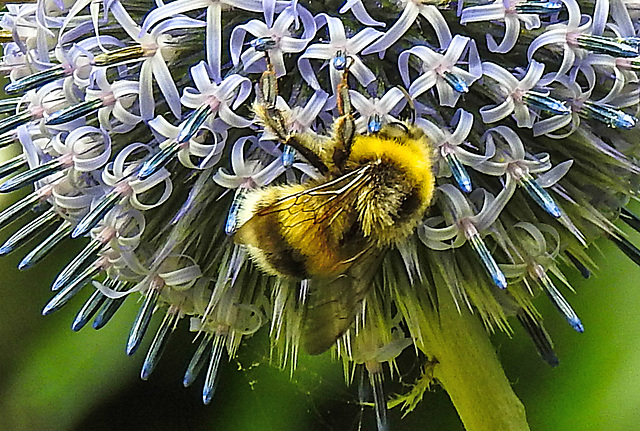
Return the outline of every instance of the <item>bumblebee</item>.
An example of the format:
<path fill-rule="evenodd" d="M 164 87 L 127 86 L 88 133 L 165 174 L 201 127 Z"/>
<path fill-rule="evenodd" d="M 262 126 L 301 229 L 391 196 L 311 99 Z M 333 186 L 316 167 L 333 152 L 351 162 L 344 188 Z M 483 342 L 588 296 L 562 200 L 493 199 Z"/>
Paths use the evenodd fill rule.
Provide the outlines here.
<path fill-rule="evenodd" d="M 435 184 L 432 168 L 432 148 L 423 130 L 406 122 L 394 122 L 381 126 L 377 132 L 366 134 L 356 133 L 354 117 L 351 112 L 347 82 L 348 68 L 344 70 L 337 92 L 338 116 L 329 137 L 310 132 L 297 133 L 287 130 L 285 115 L 275 107 L 277 83 L 273 70 L 269 67 L 260 80 L 260 96 L 254 106 L 256 117 L 282 144 L 291 146 L 322 174 L 322 179 L 294 185 L 273 185 L 248 192 L 238 213 L 238 229 L 235 235 L 235 241 L 246 246 L 252 260 L 267 274 L 297 280 L 310 279 L 303 333 L 303 346 L 308 353 L 315 354 L 324 352 L 349 328 L 376 272 L 376 260 L 381 259 L 386 249 L 402 242 L 417 228 L 432 200 Z"/>

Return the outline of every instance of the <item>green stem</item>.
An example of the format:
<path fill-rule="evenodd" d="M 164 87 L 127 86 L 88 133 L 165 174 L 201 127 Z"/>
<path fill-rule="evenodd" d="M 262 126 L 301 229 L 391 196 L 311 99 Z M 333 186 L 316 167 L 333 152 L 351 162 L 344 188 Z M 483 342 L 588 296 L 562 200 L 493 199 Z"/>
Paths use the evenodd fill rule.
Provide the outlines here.
<path fill-rule="evenodd" d="M 433 371 L 433 375 L 448 393 L 467 431 L 528 431 L 529 427 L 527 423 L 524 406 L 515 394 L 503 370 L 485 329 L 477 315 L 472 315 L 464 305 L 459 311 L 443 283 L 437 283 L 438 308 L 425 317 L 430 331 L 424 335 L 424 351 L 430 358 L 438 362 Z"/>

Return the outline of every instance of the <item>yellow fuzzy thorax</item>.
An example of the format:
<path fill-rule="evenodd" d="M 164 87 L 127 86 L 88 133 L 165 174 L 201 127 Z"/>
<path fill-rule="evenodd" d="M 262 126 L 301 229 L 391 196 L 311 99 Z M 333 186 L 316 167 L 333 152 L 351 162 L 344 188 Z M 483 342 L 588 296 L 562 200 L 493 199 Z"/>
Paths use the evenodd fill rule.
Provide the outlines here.
<path fill-rule="evenodd" d="M 379 202 L 377 210 L 371 208 L 376 203 L 369 203 L 366 208 L 361 210 L 361 221 L 367 234 L 375 229 L 376 242 L 380 245 L 384 246 L 401 241 L 414 230 L 432 201 L 435 185 L 435 180 L 432 170 L 432 147 L 422 130 L 410 125 L 403 125 L 402 129 L 395 125 L 386 125 L 379 133 L 367 135 L 358 135 L 354 139 L 347 165 L 358 166 L 368 163 L 378 163 L 382 166 L 392 167 L 394 171 L 403 173 L 398 183 L 386 185 L 390 187 L 409 187 L 416 192 L 419 205 L 412 217 L 402 222 L 384 223 L 390 214 L 385 207 L 385 202 Z"/>
<path fill-rule="evenodd" d="M 366 160 L 386 159 L 392 161 L 409 176 L 412 183 L 424 185 L 422 199 L 430 203 L 434 182 L 432 171 L 432 150 L 427 138 L 422 131 L 410 125 L 410 133 L 398 135 L 387 133 L 390 126 L 386 126 L 378 134 L 362 135 L 356 135 L 350 153 L 349 162 L 361 164 Z"/>

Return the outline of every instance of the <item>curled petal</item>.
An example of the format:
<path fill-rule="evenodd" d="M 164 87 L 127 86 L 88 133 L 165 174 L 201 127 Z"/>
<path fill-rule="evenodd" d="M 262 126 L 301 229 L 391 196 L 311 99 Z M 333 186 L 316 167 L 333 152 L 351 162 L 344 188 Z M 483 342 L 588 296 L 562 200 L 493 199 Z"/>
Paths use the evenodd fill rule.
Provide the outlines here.
<path fill-rule="evenodd" d="M 486 124 L 494 123 L 503 119 L 510 115 L 513 111 L 515 107 L 515 103 L 513 98 L 509 97 L 499 105 L 491 108 L 485 107 L 480 108 L 479 112 L 480 112 L 483 122 Z"/>
<path fill-rule="evenodd" d="M 515 46 L 520 30 L 520 23 L 517 17 L 512 14 L 505 15 L 505 29 L 504 36 L 499 45 L 495 42 L 495 40 L 491 35 L 487 34 L 487 46 L 490 51 L 500 53 L 507 53 Z"/>
<path fill-rule="evenodd" d="M 516 189 L 516 182 L 511 176 L 507 176 L 506 183 L 504 187 L 495 198 L 486 191 L 482 209 L 476 216 L 472 218 L 478 230 L 484 230 L 490 227 L 497 219 L 513 195 Z"/>
<path fill-rule="evenodd" d="M 505 69 L 493 63 L 489 62 L 482 62 L 482 68 L 483 74 L 495 80 L 503 86 L 510 93 L 514 91 L 518 86 L 519 82 L 516 77 L 515 77 Z"/>
<path fill-rule="evenodd" d="M 523 14 L 519 14 L 518 19 L 523 22 L 525 27 L 527 30 L 531 30 L 539 28 L 541 25 L 540 17 L 537 15 Z"/>
<path fill-rule="evenodd" d="M 540 175 L 536 178 L 536 182 L 543 188 L 547 188 L 554 185 L 567 174 L 569 170 L 573 164 L 573 160 L 568 160 L 561 163 L 544 173 Z"/>
<path fill-rule="evenodd" d="M 534 119 L 530 112 L 528 107 L 523 104 L 519 103 L 514 106 L 514 116 L 516 123 L 518 127 L 527 128 L 531 128 L 533 124 Z"/>
<path fill-rule="evenodd" d="M 567 137 L 575 131 L 580 121 L 578 115 L 573 114 L 571 115 L 556 115 L 536 122 L 533 126 L 533 135 L 538 136 L 545 135 L 554 139 L 563 139 Z M 569 129 L 566 133 L 557 134 L 551 133 L 569 125 Z"/>
<path fill-rule="evenodd" d="M 157 275 L 162 278 L 166 285 L 177 290 L 185 290 L 191 288 L 199 277 L 203 276 L 199 265 L 194 261 L 192 265 L 174 270 L 161 273 Z"/>
<path fill-rule="evenodd" d="M 252 124 L 252 121 L 236 114 L 225 104 L 220 106 L 219 113 L 221 119 L 231 126 L 239 128 L 245 128 Z"/>
<path fill-rule="evenodd" d="M 474 213 L 468 201 L 459 189 L 451 184 L 443 184 L 438 187 L 438 189 L 448 200 L 451 209 L 456 221 L 468 217 L 472 217 Z"/>
<path fill-rule="evenodd" d="M 460 24 L 465 25 L 468 23 L 486 21 L 500 20 L 505 19 L 506 11 L 502 0 L 499 0 L 494 3 L 486 5 L 475 6 L 463 9 L 460 19 Z"/>
<path fill-rule="evenodd" d="M 163 168 L 144 180 L 134 180 L 129 183 L 134 192 L 130 197 L 130 202 L 133 207 L 141 211 L 144 211 L 158 207 L 168 200 L 172 192 L 173 188 L 171 180 L 169 178 L 169 172 Z M 162 194 L 154 202 L 146 203 L 141 201 L 138 195 L 139 195 L 162 183 L 164 187 Z"/>
<path fill-rule="evenodd" d="M 384 27 L 387 25 L 383 22 L 377 21 L 373 19 L 365 8 L 361 0 L 348 0 L 341 8 L 339 11 L 342 15 L 343 14 L 350 10 L 361 24 L 368 26 L 380 26 Z"/>
<path fill-rule="evenodd" d="M 452 145 L 458 145 L 462 143 L 466 139 L 470 132 L 473 126 L 473 114 L 463 109 L 458 109 L 455 114 L 452 120 L 452 123 L 457 123 L 455 130 L 448 141 Z"/>
<path fill-rule="evenodd" d="M 352 65 L 350 71 L 357 80 L 365 87 L 375 80 L 376 78 L 375 74 L 356 56 Z M 334 88 L 336 88 L 339 81 L 336 78 Z M 331 71 L 334 71 L 333 67 Z M 334 76 L 332 73 L 332 79 Z"/>
<path fill-rule="evenodd" d="M 425 223 L 418 227 L 417 232 L 418 236 L 423 243 L 434 250 L 444 250 L 452 248 L 451 244 L 444 241 L 449 241 L 458 235 L 459 229 L 457 225 L 453 224 L 443 228 L 436 228 L 429 226 L 436 220 L 430 219 L 425 222 Z"/>
<path fill-rule="evenodd" d="M 421 15 L 432 25 L 441 47 L 445 47 L 449 45 L 452 39 L 451 33 L 447 23 L 441 13 L 435 5 L 425 5 L 423 4 L 419 6 Z"/>
<path fill-rule="evenodd" d="M 400 17 L 396 20 L 391 28 L 380 38 L 370 46 L 362 51 L 363 55 L 378 53 L 387 49 L 403 36 L 415 21 L 420 13 L 420 9 L 418 5 L 412 1 L 408 1 Z"/>
<path fill-rule="evenodd" d="M 408 91 L 412 98 L 416 98 L 436 85 L 438 78 L 437 74 L 433 71 L 428 71 L 413 81 Z"/>
<path fill-rule="evenodd" d="M 531 59 L 526 74 L 520 82 L 518 88 L 522 90 L 528 90 L 534 87 L 540 80 L 544 72 L 544 64 L 541 63 Z"/>
<path fill-rule="evenodd" d="M 506 126 L 498 126 L 491 129 L 486 132 L 487 137 L 489 133 L 496 133 L 501 136 L 508 145 L 510 149 L 511 154 L 510 154 L 513 159 L 516 160 L 524 159 L 526 155 L 523 143 L 518 134 L 512 129 Z"/>
<path fill-rule="evenodd" d="M 383 33 L 377 30 L 370 28 L 365 28 L 349 39 L 346 45 L 346 48 L 349 53 L 356 54 L 358 53 L 366 47 L 370 45 L 377 39 L 381 37 Z"/>

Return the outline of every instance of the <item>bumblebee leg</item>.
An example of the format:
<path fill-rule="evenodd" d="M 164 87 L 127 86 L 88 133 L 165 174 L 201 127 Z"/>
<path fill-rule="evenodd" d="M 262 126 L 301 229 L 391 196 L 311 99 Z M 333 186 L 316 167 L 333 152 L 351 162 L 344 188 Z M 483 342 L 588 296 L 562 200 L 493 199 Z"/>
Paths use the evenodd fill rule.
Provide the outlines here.
<path fill-rule="evenodd" d="M 314 140 L 297 133 L 291 132 L 288 128 L 282 113 L 276 106 L 276 102 L 278 93 L 278 84 L 274 69 L 269 59 L 267 52 L 267 70 L 263 73 L 259 82 L 259 86 L 258 103 L 255 104 L 254 111 L 266 128 L 276 135 L 278 139 L 282 144 L 291 146 L 303 156 L 306 160 L 323 174 L 327 173 L 328 169 L 318 153 L 318 148 L 314 145 Z"/>
<path fill-rule="evenodd" d="M 282 113 L 276 107 L 276 103 L 278 92 L 278 84 L 274 69 L 267 56 L 267 70 L 263 72 L 259 82 L 258 102 L 255 108 L 255 113 L 269 130 L 275 134 L 281 142 L 285 142 L 288 138 L 289 134 Z"/>
<path fill-rule="evenodd" d="M 347 79 L 349 72 L 349 68 L 345 66 L 341 81 L 338 85 L 336 93 L 337 99 L 337 106 L 340 116 L 336 121 L 334 133 L 336 138 L 337 144 L 334 150 L 333 160 L 338 168 L 342 168 L 349 156 L 355 133 L 355 121 L 352 113 L 351 104 Z"/>

